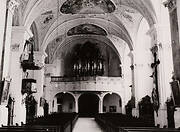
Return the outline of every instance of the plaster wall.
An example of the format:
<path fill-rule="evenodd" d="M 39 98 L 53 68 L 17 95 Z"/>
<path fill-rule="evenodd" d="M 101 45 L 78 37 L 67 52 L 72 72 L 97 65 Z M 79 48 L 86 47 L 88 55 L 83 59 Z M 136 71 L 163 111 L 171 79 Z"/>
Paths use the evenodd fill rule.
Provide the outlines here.
<path fill-rule="evenodd" d="M 152 54 L 150 48 L 151 50 L 151 39 L 149 35 L 147 33 L 149 29 L 149 26 L 146 20 L 144 19 L 143 19 L 140 24 L 139 29 L 137 33 L 137 37 L 135 51 L 134 50 L 135 58 L 135 65 L 136 71 L 135 78 L 137 82 L 135 87 L 136 93 L 137 102 L 138 100 L 139 102 L 142 98 L 143 97 L 147 95 L 151 96 L 151 92 L 153 87 L 153 78 L 149 77 L 151 76 L 153 72 L 151 67 L 151 63 L 153 63 L 153 61 Z"/>

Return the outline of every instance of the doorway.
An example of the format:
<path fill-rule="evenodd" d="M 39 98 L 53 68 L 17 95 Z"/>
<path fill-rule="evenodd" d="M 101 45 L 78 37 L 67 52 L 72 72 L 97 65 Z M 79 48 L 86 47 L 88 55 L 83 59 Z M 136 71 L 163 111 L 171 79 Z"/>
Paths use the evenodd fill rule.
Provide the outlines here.
<path fill-rule="evenodd" d="M 90 93 L 84 93 L 86 94 L 82 94 L 79 98 L 78 102 L 79 112 L 80 116 L 91 117 L 98 113 L 99 109 L 98 111 L 99 105 L 99 99 L 97 95 Z"/>

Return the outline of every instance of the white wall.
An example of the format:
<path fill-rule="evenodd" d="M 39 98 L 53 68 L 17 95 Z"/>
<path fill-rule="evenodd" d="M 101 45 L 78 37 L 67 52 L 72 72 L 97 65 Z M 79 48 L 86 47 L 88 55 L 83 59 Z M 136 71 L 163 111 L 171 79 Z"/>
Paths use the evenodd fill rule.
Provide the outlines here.
<path fill-rule="evenodd" d="M 136 85 L 135 90 L 136 88 L 136 95 L 137 101 L 140 101 L 142 98 L 143 97 L 147 95 L 151 96 L 151 94 L 153 86 L 153 79 L 149 76 L 151 76 L 153 71 L 152 72 L 151 64 L 153 61 L 151 50 L 150 51 L 151 45 L 151 39 L 149 35 L 147 33 L 149 29 L 149 26 L 146 20 L 144 19 L 143 19 L 140 24 L 139 29 L 137 33 L 137 38 L 135 48 L 135 52 L 134 50 L 135 56 L 135 61 L 136 73 L 135 78 L 137 82 Z"/>

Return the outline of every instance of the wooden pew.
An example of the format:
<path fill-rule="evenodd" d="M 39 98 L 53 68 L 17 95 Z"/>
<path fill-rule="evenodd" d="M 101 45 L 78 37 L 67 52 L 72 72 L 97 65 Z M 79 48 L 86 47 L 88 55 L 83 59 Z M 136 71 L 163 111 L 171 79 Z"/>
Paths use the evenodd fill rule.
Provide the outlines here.
<path fill-rule="evenodd" d="M 176 129 L 166 128 L 147 128 L 141 127 L 143 128 L 137 127 L 139 128 L 133 127 L 135 128 L 131 127 L 133 128 L 123 128 L 119 131 L 122 132 L 180 132 L 180 130 Z"/>
<path fill-rule="evenodd" d="M 46 129 L 42 128 L 27 128 L 21 127 L 15 128 L 17 127 L 12 128 L 14 127 L 8 128 L 1 127 L 0 130 L 0 132 L 50 132 Z"/>
<path fill-rule="evenodd" d="M 180 132 L 180 130 L 176 129 L 166 128 L 158 128 L 150 124 L 148 124 L 144 123 L 142 119 L 138 118 L 130 117 L 120 114 L 115 114 L 110 113 L 106 114 L 99 114 L 95 119 L 104 130 L 106 132 Z"/>
<path fill-rule="evenodd" d="M 78 115 L 74 113 L 63 113 L 55 114 L 54 112 L 54 114 L 43 117 L 39 117 L 35 119 L 30 123 L 25 125 L 24 124 L 21 126 L 4 126 L 0 127 L 0 132 L 72 132 L 72 130 L 77 119 L 78 119 Z"/>

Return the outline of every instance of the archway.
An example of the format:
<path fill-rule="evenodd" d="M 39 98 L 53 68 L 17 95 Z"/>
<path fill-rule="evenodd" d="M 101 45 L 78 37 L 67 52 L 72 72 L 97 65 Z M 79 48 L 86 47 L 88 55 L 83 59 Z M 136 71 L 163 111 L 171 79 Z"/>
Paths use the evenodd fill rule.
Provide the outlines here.
<path fill-rule="evenodd" d="M 103 101 L 103 112 L 107 112 L 120 113 L 122 112 L 122 103 L 121 99 L 119 95 L 115 93 L 109 93 L 105 95 Z"/>
<path fill-rule="evenodd" d="M 84 93 L 86 94 L 82 94 L 79 98 L 78 100 L 79 114 L 82 116 L 94 116 L 97 112 L 98 114 L 99 109 L 98 111 L 99 105 L 99 99 L 97 95 L 90 93 Z"/>
<path fill-rule="evenodd" d="M 57 108 L 57 112 L 75 112 L 75 100 L 73 96 L 69 93 L 60 93 L 56 95 Z"/>

